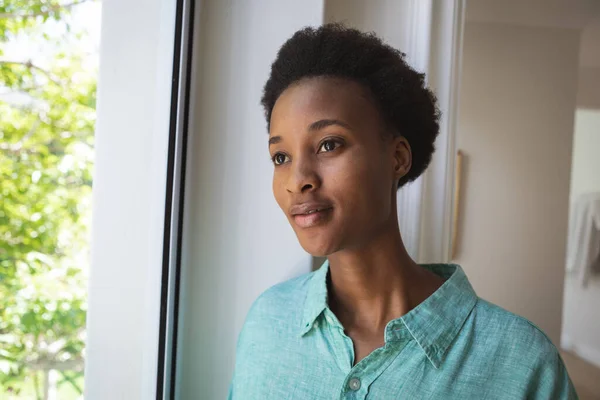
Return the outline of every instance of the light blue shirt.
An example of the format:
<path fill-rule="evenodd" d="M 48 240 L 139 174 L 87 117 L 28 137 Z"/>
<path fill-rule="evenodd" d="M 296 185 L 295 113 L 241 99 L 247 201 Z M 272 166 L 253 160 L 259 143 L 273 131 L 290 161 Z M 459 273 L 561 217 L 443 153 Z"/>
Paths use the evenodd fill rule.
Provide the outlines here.
<path fill-rule="evenodd" d="M 238 341 L 235 370 L 228 398 L 232 400 L 401 399 L 578 399 L 557 349 L 540 329 L 527 320 L 477 297 L 460 265 L 422 265 L 445 279 L 444 284 L 428 298 L 405 315 L 388 323 L 385 330 L 385 344 L 354 365 L 354 351 L 351 339 L 344 334 L 344 329 L 327 304 L 327 277 L 329 265 L 325 263 L 319 270 L 274 286 L 261 295 L 252 306 Z"/>

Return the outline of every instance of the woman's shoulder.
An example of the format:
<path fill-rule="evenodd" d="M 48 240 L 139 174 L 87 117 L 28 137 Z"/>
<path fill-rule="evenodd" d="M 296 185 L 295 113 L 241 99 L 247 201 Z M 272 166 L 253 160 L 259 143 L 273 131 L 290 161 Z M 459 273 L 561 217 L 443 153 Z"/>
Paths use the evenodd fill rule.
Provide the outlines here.
<path fill-rule="evenodd" d="M 314 272 L 310 272 L 274 285 L 267 289 L 259 295 L 253 303 L 247 315 L 247 322 L 274 318 L 281 319 L 295 319 L 296 315 L 302 313 L 302 308 L 306 300 L 309 284 Z"/>
<path fill-rule="evenodd" d="M 518 371 L 522 373 L 531 372 L 538 379 L 545 375 L 551 382 L 557 379 L 569 382 L 565 367 L 559 351 L 548 335 L 537 325 L 523 316 L 518 315 L 490 302 L 480 298 L 474 310 L 473 321 L 475 333 L 485 344 L 487 354 L 491 354 L 496 358 L 504 360 L 504 366 L 514 373 Z"/>
<path fill-rule="evenodd" d="M 514 346 L 516 344 L 523 349 L 529 349 L 530 351 L 546 353 L 556 353 L 558 350 L 546 333 L 534 323 L 526 318 L 516 314 L 486 300 L 479 298 L 473 314 L 474 322 L 479 330 L 484 330 L 486 335 L 497 337 L 501 343 L 507 341 Z"/>
<path fill-rule="evenodd" d="M 477 304 L 469 318 L 472 337 L 476 338 L 476 353 L 485 360 L 484 364 L 492 366 L 496 376 L 509 376 L 511 380 L 517 379 L 524 383 L 529 394 L 527 398 L 542 399 L 550 398 L 555 399 L 576 399 L 577 396 L 558 349 L 544 331 L 531 321 L 490 302 L 479 298 Z"/>

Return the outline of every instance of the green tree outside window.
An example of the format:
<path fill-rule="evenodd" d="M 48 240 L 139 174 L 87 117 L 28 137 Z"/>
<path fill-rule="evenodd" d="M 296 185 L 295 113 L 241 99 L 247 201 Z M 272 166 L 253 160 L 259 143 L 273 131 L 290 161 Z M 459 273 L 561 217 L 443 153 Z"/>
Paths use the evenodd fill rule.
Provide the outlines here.
<path fill-rule="evenodd" d="M 89 6 L 94 1 L 42 0 L 0 0 L 0 399 L 25 398 L 44 399 L 49 389 L 50 370 L 56 376 L 62 393 L 68 391 L 77 399 L 82 394 L 89 237 L 97 74 L 97 49 L 89 47 L 89 35 L 74 18 L 78 7 Z M 36 49 L 35 54 L 27 54 L 19 46 Z"/>

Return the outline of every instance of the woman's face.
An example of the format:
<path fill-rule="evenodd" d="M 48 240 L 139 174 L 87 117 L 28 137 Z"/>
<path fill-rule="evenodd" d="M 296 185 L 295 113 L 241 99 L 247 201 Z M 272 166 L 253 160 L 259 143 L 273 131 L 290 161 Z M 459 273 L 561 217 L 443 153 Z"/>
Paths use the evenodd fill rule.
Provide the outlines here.
<path fill-rule="evenodd" d="M 269 143 L 269 150 L 274 163 L 273 190 L 276 200 L 288 219 L 304 249 L 312 255 L 325 256 L 341 250 L 360 248 L 391 224 L 395 227 L 396 219 L 395 196 L 398 179 L 410 169 L 410 150 L 404 138 L 385 134 L 385 125 L 367 90 L 357 83 L 348 80 L 329 78 L 313 78 L 305 80 L 286 89 L 277 100 L 272 112 Z"/>

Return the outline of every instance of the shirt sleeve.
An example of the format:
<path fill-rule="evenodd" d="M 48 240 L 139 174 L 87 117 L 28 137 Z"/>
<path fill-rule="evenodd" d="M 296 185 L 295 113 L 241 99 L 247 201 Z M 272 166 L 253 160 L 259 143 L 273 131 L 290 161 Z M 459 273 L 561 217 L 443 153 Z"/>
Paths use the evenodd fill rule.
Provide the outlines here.
<path fill-rule="evenodd" d="M 555 350 L 546 357 L 544 357 L 544 361 L 541 363 L 533 381 L 530 386 L 530 390 L 526 399 L 541 400 L 545 399 L 568 400 L 577 400 L 579 399 L 560 354 Z"/>

